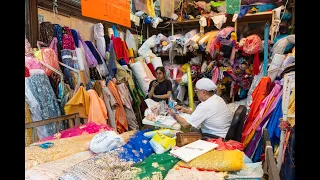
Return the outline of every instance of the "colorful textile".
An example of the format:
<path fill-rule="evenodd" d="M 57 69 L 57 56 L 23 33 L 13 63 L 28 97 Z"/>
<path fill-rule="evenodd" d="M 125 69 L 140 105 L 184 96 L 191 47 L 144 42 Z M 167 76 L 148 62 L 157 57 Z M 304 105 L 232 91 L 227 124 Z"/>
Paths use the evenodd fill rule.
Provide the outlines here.
<path fill-rule="evenodd" d="M 188 169 L 190 168 L 186 168 L 178 167 L 179 166 L 172 168 L 168 173 L 164 180 L 177 180 L 181 179 L 186 180 L 224 180 L 227 173 L 225 172 L 204 171 L 200 171 L 194 168 Z"/>
<path fill-rule="evenodd" d="M 106 125 L 107 119 L 107 112 L 106 107 L 103 101 L 93 89 L 87 91 L 90 98 L 90 105 L 89 109 L 88 122 L 94 122 L 97 124 L 102 124 Z"/>
<path fill-rule="evenodd" d="M 50 23 L 52 22 L 42 22 L 40 25 L 40 41 L 48 45 L 50 44 L 54 36 L 54 28 L 52 24 Z"/>
<path fill-rule="evenodd" d="M 64 30 L 65 32 L 62 37 L 62 48 L 64 49 L 75 50 L 76 47 L 75 44 L 73 37 L 73 36 L 69 27 L 65 26 L 64 25 Z"/>
<path fill-rule="evenodd" d="M 142 162 L 135 165 L 132 169 L 136 174 L 137 175 L 133 175 L 133 179 L 137 180 L 152 179 L 164 179 L 166 176 L 169 170 L 172 169 L 177 162 L 179 162 L 179 159 L 174 157 L 169 154 L 169 152 L 166 152 L 162 154 L 153 154 L 146 159 Z"/>
<path fill-rule="evenodd" d="M 83 118 L 88 118 L 89 113 L 90 101 L 90 97 L 88 93 L 83 86 L 80 86 L 77 92 L 64 107 L 65 112 L 68 116 L 68 114 L 79 113 L 80 117 Z"/>
<path fill-rule="evenodd" d="M 86 44 L 95 58 L 98 62 L 98 64 L 103 64 L 102 60 L 103 62 L 103 60 L 100 55 L 93 43 L 90 41 L 85 41 Z"/>
<path fill-rule="evenodd" d="M 26 129 L 25 132 L 25 146 L 27 146 L 33 143 L 32 128 L 28 128 L 30 129 Z M 28 105 L 26 101 L 25 102 L 25 123 L 30 123 L 32 122 L 30 110 Z"/>

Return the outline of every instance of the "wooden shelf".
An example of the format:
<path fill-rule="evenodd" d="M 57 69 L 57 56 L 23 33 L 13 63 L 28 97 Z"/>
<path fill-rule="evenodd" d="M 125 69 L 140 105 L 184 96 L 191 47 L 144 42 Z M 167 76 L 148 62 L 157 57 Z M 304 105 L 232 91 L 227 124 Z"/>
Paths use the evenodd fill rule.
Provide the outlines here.
<path fill-rule="evenodd" d="M 242 18 L 238 18 L 237 21 L 238 23 L 247 22 L 256 22 L 271 21 L 272 19 L 272 11 L 266 11 L 268 12 L 263 12 L 251 14 L 247 14 L 243 17 Z"/>

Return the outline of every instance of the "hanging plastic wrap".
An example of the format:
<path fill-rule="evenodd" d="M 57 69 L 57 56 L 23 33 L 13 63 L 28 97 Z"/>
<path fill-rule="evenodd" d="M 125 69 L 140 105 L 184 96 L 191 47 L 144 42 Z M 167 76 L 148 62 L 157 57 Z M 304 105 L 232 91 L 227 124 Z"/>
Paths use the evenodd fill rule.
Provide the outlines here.
<path fill-rule="evenodd" d="M 242 169 L 244 164 L 244 153 L 238 150 L 229 150 L 221 151 L 213 150 L 206 153 L 194 159 L 188 163 L 181 161 L 177 164 L 180 166 L 190 168 L 196 168 L 200 170 L 204 170 L 223 171 L 237 171 Z"/>

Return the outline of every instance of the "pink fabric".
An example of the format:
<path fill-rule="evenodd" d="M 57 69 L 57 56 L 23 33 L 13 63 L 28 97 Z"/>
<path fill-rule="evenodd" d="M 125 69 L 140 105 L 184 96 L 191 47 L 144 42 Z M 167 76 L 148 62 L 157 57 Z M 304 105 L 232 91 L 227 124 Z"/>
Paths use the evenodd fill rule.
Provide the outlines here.
<path fill-rule="evenodd" d="M 71 31 L 69 27 L 65 26 L 64 28 L 66 32 L 64 35 L 63 33 L 62 42 L 63 49 L 66 49 L 75 50 L 76 47 L 75 44 Z"/>
<path fill-rule="evenodd" d="M 234 32 L 234 27 L 231 27 L 229 26 L 223 29 L 218 33 L 218 37 L 226 38 L 233 30 Z"/>
<path fill-rule="evenodd" d="M 219 39 L 216 37 L 215 39 L 214 37 L 210 45 L 211 46 L 210 49 L 210 55 L 213 57 L 215 51 L 213 50 L 215 50 L 215 46 L 219 44 Z"/>
<path fill-rule="evenodd" d="M 90 105 L 88 118 L 88 122 L 94 122 L 97 124 L 107 124 L 107 118 L 108 120 L 107 114 L 107 110 L 104 102 L 98 95 L 95 90 L 91 89 L 87 91 L 90 97 Z"/>
<path fill-rule="evenodd" d="M 40 60 L 38 60 L 32 56 L 25 56 L 25 65 L 29 70 L 36 69 L 42 69 L 42 64 L 38 61 Z"/>
<path fill-rule="evenodd" d="M 41 141 L 45 141 L 57 139 L 70 137 L 79 136 L 83 134 L 91 134 L 103 131 L 111 131 L 113 130 L 110 126 L 106 125 L 97 125 L 96 123 L 92 122 L 88 122 L 87 124 L 81 125 L 75 126 L 75 127 L 64 130 L 59 133 L 52 136 L 47 137 L 40 140 Z"/>
<path fill-rule="evenodd" d="M 219 68 L 216 66 L 215 66 L 212 72 L 212 80 L 215 84 L 217 82 L 219 75 Z"/>
<path fill-rule="evenodd" d="M 98 62 L 94 56 L 89 48 L 86 44 L 82 39 L 79 33 L 78 32 L 78 37 L 84 50 L 85 58 L 87 62 L 87 64 L 89 68 L 93 68 L 97 66 L 98 64 Z"/>
<path fill-rule="evenodd" d="M 57 47 L 58 41 L 56 37 L 54 37 L 49 47 L 50 48 L 52 48 L 55 52 L 58 58 L 58 48 Z"/>
<path fill-rule="evenodd" d="M 281 86 L 277 84 L 276 84 L 270 93 L 261 103 L 259 109 L 259 113 L 258 115 L 253 122 L 246 133 L 243 134 L 246 136 L 248 136 L 258 121 L 262 118 L 265 113 L 265 111 L 269 103 L 272 98 L 272 97 L 276 97 L 281 91 Z M 270 107 L 268 112 L 269 112 L 275 108 Z M 277 103 L 273 103 L 274 107 Z"/>
<path fill-rule="evenodd" d="M 41 50 L 42 58 L 43 62 L 44 62 L 54 68 L 58 70 L 60 70 L 60 67 L 58 62 L 58 58 L 54 50 L 50 48 L 42 48 Z M 44 67 L 44 70 L 47 76 L 50 76 L 51 75 L 53 71 L 50 69 L 46 67 Z"/>

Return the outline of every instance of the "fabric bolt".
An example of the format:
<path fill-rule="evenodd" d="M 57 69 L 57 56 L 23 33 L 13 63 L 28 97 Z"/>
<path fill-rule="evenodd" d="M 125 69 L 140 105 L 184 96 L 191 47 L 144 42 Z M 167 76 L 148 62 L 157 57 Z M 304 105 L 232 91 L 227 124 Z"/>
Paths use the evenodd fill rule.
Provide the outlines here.
<path fill-rule="evenodd" d="M 58 160 L 47 163 L 45 163 L 25 171 L 25 179 L 28 180 L 51 180 L 58 179 L 61 174 L 62 176 L 63 172 L 63 171 L 80 162 L 88 159 L 92 156 L 93 156 L 92 152 L 88 151 L 83 151 L 85 152 L 80 152 L 66 157 Z"/>
<path fill-rule="evenodd" d="M 110 91 L 106 86 L 104 83 L 104 86 L 102 88 L 103 99 L 105 103 L 107 108 L 108 122 L 111 127 L 112 127 L 116 132 L 117 128 L 116 122 L 115 115 L 116 108 L 118 105 L 116 100 Z"/>
<path fill-rule="evenodd" d="M 267 126 L 267 128 L 270 138 L 271 143 L 274 149 L 276 143 L 279 143 L 281 132 L 279 125 L 280 125 L 280 118 L 284 117 L 283 116 L 282 109 L 282 97 L 280 97 L 279 101 L 278 101 L 273 113 L 271 116 Z"/>
<path fill-rule="evenodd" d="M 183 179 L 184 180 L 213 180 L 211 179 L 218 180 L 224 180 L 227 174 L 227 173 L 222 172 L 206 171 L 200 171 L 194 168 L 188 169 L 190 168 L 183 168 L 176 166 L 170 170 L 164 179 L 165 180 Z"/>
<path fill-rule="evenodd" d="M 94 42 L 89 41 L 85 41 L 86 44 L 95 58 L 97 60 L 98 64 L 102 64 L 104 62 L 102 62 L 103 60 L 100 55 L 93 43 Z"/>
<path fill-rule="evenodd" d="M 26 129 L 25 132 L 25 146 L 27 146 L 33 143 L 32 128 L 28 128 L 30 129 Z M 25 125 L 26 123 L 30 123 L 32 122 L 30 110 L 28 105 L 26 101 L 25 102 Z"/>
<path fill-rule="evenodd" d="M 40 41 L 43 42 L 48 45 L 50 44 L 54 36 L 54 28 L 52 24 L 50 23 L 52 22 L 42 22 L 40 25 Z"/>
<path fill-rule="evenodd" d="M 82 43 L 80 43 L 84 50 L 85 60 L 86 58 L 87 63 L 89 68 L 93 68 L 97 66 L 98 64 L 98 63 L 97 59 L 96 59 L 87 45 L 82 39 L 79 33 L 78 32 L 79 37 L 79 41 Z"/>
<path fill-rule="evenodd" d="M 82 179 L 91 180 L 97 180 L 101 179 L 110 180 L 114 179 L 129 180 L 131 176 L 130 168 L 133 162 L 128 162 L 124 161 L 118 157 L 119 152 L 121 152 L 121 148 L 105 153 L 101 153 L 94 156 L 86 160 L 80 162 L 72 166 L 68 169 L 64 170 L 64 172 L 59 178 L 59 180 L 78 180 Z"/>
<path fill-rule="evenodd" d="M 25 56 L 25 65 L 29 70 L 36 69 L 42 69 L 42 64 L 38 61 L 40 60 L 38 60 L 32 56 Z"/>
<path fill-rule="evenodd" d="M 86 78 L 89 79 L 90 77 L 90 73 L 88 65 L 85 57 L 84 52 L 82 48 L 76 48 L 76 54 L 78 62 L 79 68 L 80 70 L 84 70 L 85 72 Z"/>
<path fill-rule="evenodd" d="M 50 48 L 42 48 L 41 50 L 41 54 L 42 60 L 43 62 L 58 70 L 60 70 L 60 69 L 58 58 L 54 50 Z M 52 73 L 54 71 L 46 67 L 44 67 L 44 70 L 47 76 L 50 76 Z"/>
<path fill-rule="evenodd" d="M 113 42 L 112 40 L 110 43 L 110 55 L 109 59 L 108 63 L 109 61 L 109 66 L 108 66 L 110 74 L 110 77 L 113 78 L 114 78 L 116 73 L 117 73 L 116 57 L 116 56 L 114 47 Z"/>
<path fill-rule="evenodd" d="M 29 85 L 30 83 L 30 82 L 28 78 L 25 78 L 25 100 L 27 103 L 30 110 L 31 116 L 32 121 L 34 122 L 38 121 L 43 120 L 42 114 L 42 110 L 38 101 L 33 94 Z M 37 134 L 39 138 L 40 139 L 49 136 L 48 132 L 45 126 L 40 126 L 36 128 L 37 130 Z"/>
<path fill-rule="evenodd" d="M 250 109 L 250 110 L 244 125 L 244 130 L 242 134 L 242 143 L 244 140 L 246 132 L 246 128 L 249 128 L 256 117 L 258 116 L 259 112 L 259 108 L 260 104 L 267 95 L 266 93 L 267 89 L 267 84 L 272 80 L 268 77 L 263 77 L 260 81 L 256 88 L 254 90 L 252 94 L 252 98 L 253 100 L 251 104 L 249 105 Z"/>
<path fill-rule="evenodd" d="M 295 86 L 292 90 L 291 94 L 289 98 L 288 113 L 288 115 L 295 115 Z M 287 119 L 291 127 L 293 127 L 295 124 L 295 118 L 288 117 L 290 118 Z"/>
<path fill-rule="evenodd" d="M 75 50 L 76 47 L 75 44 L 72 33 L 69 27 L 65 26 L 63 28 L 65 33 L 63 34 L 62 39 L 62 48 L 64 49 Z"/>
<path fill-rule="evenodd" d="M 242 169 L 244 165 L 244 154 L 242 151 L 236 150 L 226 150 L 222 151 L 212 150 L 194 159 L 187 163 L 183 161 L 179 161 L 178 165 L 182 167 L 192 168 L 196 168 L 200 170 L 204 170 L 223 171 L 237 171 Z"/>
<path fill-rule="evenodd" d="M 131 178 L 141 180 L 146 179 L 164 179 L 166 176 L 168 172 L 179 160 L 179 159 L 174 157 L 169 154 L 169 152 L 166 152 L 162 154 L 153 154 L 146 159 L 142 162 L 137 164 L 132 167 L 132 170 L 136 172 L 136 175 Z"/>
<path fill-rule="evenodd" d="M 97 133 L 93 134 L 86 134 L 79 136 L 72 137 L 68 138 L 52 140 L 50 142 L 54 143 L 54 145 L 48 149 L 44 149 L 40 147 L 35 145 L 30 145 L 32 146 L 25 147 L 25 171 L 42 164 L 54 161 L 71 155 L 74 154 L 85 151 L 89 151 L 88 146 L 91 140 L 96 134 Z"/>
<path fill-rule="evenodd" d="M 76 48 L 79 48 L 79 39 L 78 36 L 79 38 L 78 33 L 76 30 L 72 29 L 71 28 L 72 37 L 73 37 Z"/>
<path fill-rule="evenodd" d="M 106 33 L 104 36 L 106 47 L 106 52 L 109 52 L 110 47 L 107 46 L 110 45 L 110 38 Z"/>
<path fill-rule="evenodd" d="M 83 118 L 88 118 L 90 107 L 90 97 L 88 93 L 83 86 L 80 86 L 77 92 L 68 102 L 64 107 L 65 112 L 68 116 L 68 114 L 79 113 L 80 117 Z"/>
<path fill-rule="evenodd" d="M 156 77 L 155 69 L 154 68 L 152 64 L 153 63 L 148 63 L 147 65 L 151 72 L 154 77 Z"/>
<path fill-rule="evenodd" d="M 88 122 L 94 122 L 97 124 L 106 124 L 107 118 L 107 112 L 106 107 L 103 101 L 93 89 L 87 91 L 89 95 L 90 99 L 90 106 L 88 118 Z"/>
<path fill-rule="evenodd" d="M 54 92 L 51 86 L 48 78 L 44 73 L 44 71 L 40 70 L 32 70 L 30 71 L 31 75 L 28 79 L 28 87 L 31 91 L 35 98 L 38 102 L 42 111 L 42 120 L 45 119 L 54 118 L 60 116 L 61 116 L 61 114 L 59 106 Z M 56 124 L 49 124 L 45 126 L 47 129 L 48 134 L 51 135 L 55 133 L 56 128 Z M 39 73 L 37 73 L 33 74 L 34 71 L 39 71 Z"/>
<path fill-rule="evenodd" d="M 122 38 L 117 37 L 115 38 L 113 38 L 113 42 L 114 50 L 116 55 L 116 59 L 119 60 L 123 59 L 125 55 L 124 54 L 124 50 L 123 43 L 121 39 Z"/>
<path fill-rule="evenodd" d="M 129 90 L 126 85 L 127 84 L 122 83 L 118 85 L 117 84 L 117 88 L 119 92 L 123 105 L 125 109 L 127 119 L 129 128 L 131 130 L 138 130 L 139 128 L 138 122 L 131 104 L 132 100 L 133 100 L 130 94 Z"/>
<path fill-rule="evenodd" d="M 149 142 L 149 139 L 143 135 L 143 134 L 148 131 L 146 130 L 142 131 L 137 131 L 136 134 L 131 137 L 127 143 L 123 147 L 123 151 L 119 154 L 119 158 L 120 158 L 128 162 L 132 161 L 132 162 L 136 163 L 144 161 L 147 157 L 148 157 L 154 152 Z"/>
<path fill-rule="evenodd" d="M 121 98 L 118 90 L 116 85 L 113 81 L 109 81 L 107 86 L 110 91 L 116 100 L 118 105 L 116 108 L 115 115 L 116 123 L 117 127 L 117 131 L 120 133 L 122 133 L 126 131 L 128 131 L 128 123 L 125 112 L 123 104 L 121 100 Z"/>

